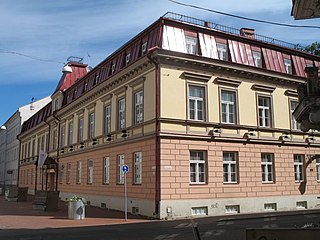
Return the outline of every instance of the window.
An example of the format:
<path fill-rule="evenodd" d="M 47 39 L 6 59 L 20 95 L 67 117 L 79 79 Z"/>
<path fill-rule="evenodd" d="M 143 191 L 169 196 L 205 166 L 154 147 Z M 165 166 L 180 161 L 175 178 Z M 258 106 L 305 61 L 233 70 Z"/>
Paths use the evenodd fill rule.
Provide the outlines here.
<path fill-rule="evenodd" d="M 52 135 L 52 150 L 55 150 L 57 147 L 57 129 L 54 129 Z M 34 143 L 35 145 L 35 142 Z"/>
<path fill-rule="evenodd" d="M 236 122 L 236 108 L 235 101 L 236 95 L 235 97 L 235 92 L 222 90 L 221 93 L 221 112 L 222 122 L 224 123 L 235 124 Z"/>
<path fill-rule="evenodd" d="M 125 98 L 123 98 L 118 101 L 118 128 L 120 129 L 124 129 L 125 127 Z"/>
<path fill-rule="evenodd" d="M 192 215 L 208 215 L 208 207 L 192 207 L 191 212 Z"/>
<path fill-rule="evenodd" d="M 78 142 L 83 142 L 83 138 L 84 124 L 84 118 L 82 117 L 80 117 L 78 121 Z"/>
<path fill-rule="evenodd" d="M 316 167 L 317 181 L 320 181 L 320 158 L 317 158 L 316 161 Z"/>
<path fill-rule="evenodd" d="M 126 65 L 129 64 L 130 60 L 130 58 L 131 54 L 129 52 L 126 56 Z"/>
<path fill-rule="evenodd" d="M 237 183 L 237 170 L 238 172 L 237 165 L 237 153 L 235 152 L 223 152 L 223 169 L 224 179 L 224 183 Z"/>
<path fill-rule="evenodd" d="M 88 131 L 89 129 L 88 136 L 89 139 L 93 139 L 95 134 L 94 132 L 95 130 L 95 116 L 94 112 L 93 112 L 89 114 L 89 124 Z"/>
<path fill-rule="evenodd" d="M 111 69 L 112 75 L 115 71 L 116 64 L 114 64 L 116 63 L 112 64 L 112 67 Z"/>
<path fill-rule="evenodd" d="M 59 168 L 59 184 L 62 184 L 63 183 L 64 171 L 64 165 L 61 165 Z"/>
<path fill-rule="evenodd" d="M 270 97 L 266 97 L 260 96 L 258 98 L 258 103 L 259 121 L 259 126 L 262 127 L 271 127 L 271 101 Z"/>
<path fill-rule="evenodd" d="M 138 152 L 134 153 L 134 170 L 133 168 L 134 174 L 134 184 L 141 184 L 142 180 L 141 182 L 142 172 L 142 154 L 141 152 Z"/>
<path fill-rule="evenodd" d="M 204 121 L 204 116 L 205 114 L 204 109 L 205 105 L 204 98 L 204 87 L 193 86 L 189 86 L 189 119 L 194 120 Z"/>
<path fill-rule="evenodd" d="M 65 145 L 65 139 L 66 127 L 64 126 L 62 126 L 61 131 L 61 147 L 64 147 Z"/>
<path fill-rule="evenodd" d="M 70 121 L 68 125 L 68 145 L 72 145 L 73 143 L 73 121 Z"/>
<path fill-rule="evenodd" d="M 206 153 L 203 151 L 190 151 L 190 183 L 205 183 L 206 181 Z"/>
<path fill-rule="evenodd" d="M 104 172 L 103 178 L 103 182 L 104 184 L 108 184 L 109 183 L 110 173 L 110 159 L 109 157 L 105 157 L 103 160 L 104 171 L 103 174 Z"/>
<path fill-rule="evenodd" d="M 291 116 L 290 114 L 291 120 L 291 129 L 295 130 L 299 130 L 300 129 L 300 125 L 296 120 L 293 115 L 294 110 L 295 110 L 298 105 L 298 102 L 294 101 L 290 101 L 290 108 Z"/>
<path fill-rule="evenodd" d="M 71 163 L 67 163 L 67 168 L 66 179 L 66 183 L 69 184 L 71 183 Z"/>
<path fill-rule="evenodd" d="M 88 184 L 92 184 L 93 182 L 93 160 L 88 160 L 87 173 L 87 182 Z"/>
<path fill-rule="evenodd" d="M 227 53 L 227 45 L 225 44 L 217 43 L 217 47 L 218 55 L 219 59 L 222 60 L 226 61 L 228 60 Z"/>
<path fill-rule="evenodd" d="M 77 172 L 76 179 L 76 183 L 79 184 L 81 183 L 82 173 L 82 161 L 77 161 Z"/>
<path fill-rule="evenodd" d="M 135 104 L 134 108 L 134 112 L 135 120 L 134 118 L 135 124 L 137 124 L 142 123 L 143 119 L 143 91 L 140 91 L 134 94 L 134 104 Z"/>
<path fill-rule="evenodd" d="M 261 164 L 262 178 L 262 182 L 272 182 L 274 181 L 273 170 L 273 154 L 267 153 L 262 153 L 261 156 Z"/>
<path fill-rule="evenodd" d="M 264 210 L 267 211 L 276 211 L 277 209 L 277 204 L 275 203 L 265 203 L 264 206 Z"/>
<path fill-rule="evenodd" d="M 109 105 L 107 106 L 105 106 L 104 111 L 104 132 L 106 135 L 110 133 L 111 131 L 111 106 Z"/>
<path fill-rule="evenodd" d="M 261 52 L 253 51 L 252 50 L 254 64 L 256 67 L 260 67 L 260 68 L 262 67 L 262 63 Z"/>
<path fill-rule="evenodd" d="M 284 62 L 284 63 L 287 75 L 288 74 L 292 74 L 292 61 L 290 59 L 286 59 L 285 57 Z"/>
<path fill-rule="evenodd" d="M 142 50 L 142 55 L 144 55 L 147 51 L 147 42 L 144 42 L 142 45 L 142 49 L 141 52 Z"/>
<path fill-rule="evenodd" d="M 124 172 L 122 171 L 122 167 L 124 164 L 124 157 L 125 159 L 124 155 L 118 155 L 117 158 L 117 183 L 120 184 L 124 184 Z"/>
<path fill-rule="evenodd" d="M 303 182 L 304 180 L 304 155 L 303 155 L 298 154 L 294 155 L 294 165 L 295 181 L 298 182 Z"/>
<path fill-rule="evenodd" d="M 189 36 L 185 36 L 185 40 L 186 44 L 187 53 L 196 55 L 198 54 L 198 50 L 197 39 L 196 37 Z"/>
<path fill-rule="evenodd" d="M 228 213 L 240 213 L 240 206 L 238 205 L 228 205 L 226 206 L 225 207 L 225 212 Z"/>
<path fill-rule="evenodd" d="M 300 201 L 296 202 L 296 205 L 297 209 L 307 209 L 307 201 Z"/>

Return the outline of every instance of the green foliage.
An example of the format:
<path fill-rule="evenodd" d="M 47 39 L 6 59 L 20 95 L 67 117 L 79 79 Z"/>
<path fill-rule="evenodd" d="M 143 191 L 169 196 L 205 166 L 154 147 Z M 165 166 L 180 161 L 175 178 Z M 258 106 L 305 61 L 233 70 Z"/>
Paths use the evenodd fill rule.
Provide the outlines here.
<path fill-rule="evenodd" d="M 316 42 L 312 43 L 312 44 L 305 47 L 304 50 L 311 54 L 312 54 L 320 56 L 320 42 Z"/>
<path fill-rule="evenodd" d="M 81 197 L 73 196 L 73 197 L 68 199 L 67 201 L 70 202 L 77 202 L 82 201 L 85 205 L 86 201 L 85 199 Z"/>

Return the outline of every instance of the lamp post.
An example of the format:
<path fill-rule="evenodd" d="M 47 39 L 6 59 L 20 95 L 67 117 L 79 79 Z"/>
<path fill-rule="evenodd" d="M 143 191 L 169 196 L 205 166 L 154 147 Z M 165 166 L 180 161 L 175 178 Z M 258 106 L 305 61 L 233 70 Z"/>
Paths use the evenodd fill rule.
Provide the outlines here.
<path fill-rule="evenodd" d="M 3 182 L 4 186 L 3 187 L 5 191 L 6 183 L 6 169 L 7 153 L 7 129 L 5 125 L 3 125 L 2 127 L 1 125 L 1 130 L 4 130 L 5 132 L 5 140 L 4 142 L 5 146 L 4 159 L 3 174 L 4 172 L 3 178 Z"/>

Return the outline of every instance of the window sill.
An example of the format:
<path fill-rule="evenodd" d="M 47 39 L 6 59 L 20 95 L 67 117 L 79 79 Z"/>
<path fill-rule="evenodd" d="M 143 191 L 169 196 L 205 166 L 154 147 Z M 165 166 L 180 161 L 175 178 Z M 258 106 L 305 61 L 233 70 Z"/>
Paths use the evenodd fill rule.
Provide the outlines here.
<path fill-rule="evenodd" d="M 230 185 L 228 184 L 232 185 L 239 184 L 239 182 L 223 182 L 223 184 Z"/>
<path fill-rule="evenodd" d="M 262 181 L 262 184 L 275 184 L 275 182 L 273 181 Z"/>
<path fill-rule="evenodd" d="M 189 182 L 189 185 L 193 186 L 196 185 L 206 185 L 209 183 L 203 182 Z"/>

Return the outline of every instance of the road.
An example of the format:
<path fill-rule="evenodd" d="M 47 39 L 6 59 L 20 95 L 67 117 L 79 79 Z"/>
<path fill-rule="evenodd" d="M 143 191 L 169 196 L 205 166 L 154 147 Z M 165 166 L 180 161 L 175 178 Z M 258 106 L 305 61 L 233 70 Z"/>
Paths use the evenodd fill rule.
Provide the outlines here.
<path fill-rule="evenodd" d="M 198 240 L 196 237 L 196 232 L 190 219 L 185 219 L 181 220 L 159 221 L 152 221 L 145 223 L 128 224 L 93 227 L 55 229 L 27 230 L 10 230 L 0 231 L 0 239 L 7 240 L 63 240 L 123 240 L 127 239 L 142 240 Z M 276 214 L 241 216 L 215 217 L 199 218 L 193 220 L 199 231 L 201 240 L 223 240 L 227 239 L 238 240 L 246 240 L 246 228 L 261 228 L 265 229 L 276 228 L 300 228 L 306 224 L 311 223 L 320 223 L 320 211 L 314 212 L 302 213 L 298 215 L 292 215 L 284 216 Z M 315 234 L 320 237 L 320 228 Z"/>

